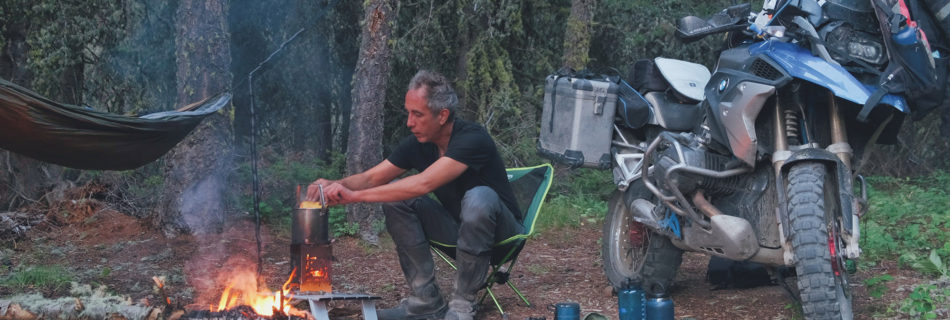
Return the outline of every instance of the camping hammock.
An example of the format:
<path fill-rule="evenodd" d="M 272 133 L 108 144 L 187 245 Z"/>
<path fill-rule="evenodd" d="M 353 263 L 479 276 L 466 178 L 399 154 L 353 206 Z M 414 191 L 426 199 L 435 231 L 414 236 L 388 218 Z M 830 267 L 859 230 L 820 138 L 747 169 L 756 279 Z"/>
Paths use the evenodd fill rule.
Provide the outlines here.
<path fill-rule="evenodd" d="M 155 160 L 167 152 L 186 136 L 206 117 L 229 103 L 231 95 L 226 93 L 189 105 L 178 110 L 155 113 L 137 117 L 123 116 L 55 102 L 3 79 L 0 79 L 0 148 L 46 162 L 78 169 L 109 170 L 125 170 L 139 167 Z"/>

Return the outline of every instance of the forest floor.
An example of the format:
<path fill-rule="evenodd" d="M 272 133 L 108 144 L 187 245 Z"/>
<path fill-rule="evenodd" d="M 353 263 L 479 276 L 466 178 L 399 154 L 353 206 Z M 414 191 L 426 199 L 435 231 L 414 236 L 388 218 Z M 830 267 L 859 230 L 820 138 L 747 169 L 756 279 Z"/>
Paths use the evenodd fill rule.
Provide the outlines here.
<path fill-rule="evenodd" d="M 0 271 L 9 272 L 17 266 L 61 265 L 72 274 L 75 282 L 96 286 L 105 286 L 109 292 L 127 297 L 134 303 L 156 305 L 163 301 L 151 278 L 159 277 L 165 281 L 165 289 L 175 309 L 204 310 L 216 304 L 228 278 L 236 269 L 256 269 L 255 229 L 251 219 L 236 219 L 219 234 L 167 238 L 142 226 L 141 220 L 105 208 L 84 217 L 74 217 L 71 223 L 41 226 L 13 245 L 12 255 L 0 256 Z M 546 231 L 529 240 L 514 269 L 512 280 L 532 303 L 532 307 L 526 307 L 510 289 L 498 286 L 495 292 L 511 319 L 541 318 L 553 319 L 552 305 L 559 302 L 576 302 L 580 304 L 582 318 L 589 313 L 599 313 L 610 319 L 617 319 L 617 298 L 605 281 L 600 254 L 601 227 L 589 225 L 568 229 Z M 672 295 L 677 319 L 801 319 L 800 309 L 781 286 L 776 285 L 745 289 L 714 290 L 705 280 L 708 257 L 688 252 L 676 279 Z M 378 245 L 371 245 L 355 237 L 342 237 L 334 240 L 333 287 L 334 292 L 371 294 L 381 297 L 376 306 L 382 308 L 394 306 L 408 292 L 391 242 L 385 235 Z M 852 277 L 856 319 L 876 318 L 905 298 L 914 284 L 921 283 L 925 279 L 916 272 L 897 268 L 892 262 L 882 262 L 877 269 L 860 271 Z M 289 274 L 289 231 L 265 228 L 261 232 L 263 243 L 263 275 L 269 289 L 276 290 Z M 869 298 L 863 279 L 884 273 L 894 276 L 882 298 Z M 360 319 L 360 306 L 352 302 L 331 302 L 331 315 L 335 318 Z M 444 262 L 436 261 L 439 285 L 444 295 L 450 294 L 454 272 Z M 489 298 L 482 304 L 477 319 L 502 319 Z M 42 291 L 47 298 L 68 295 L 68 287 Z M 0 299 L 29 289 L 0 287 Z"/>

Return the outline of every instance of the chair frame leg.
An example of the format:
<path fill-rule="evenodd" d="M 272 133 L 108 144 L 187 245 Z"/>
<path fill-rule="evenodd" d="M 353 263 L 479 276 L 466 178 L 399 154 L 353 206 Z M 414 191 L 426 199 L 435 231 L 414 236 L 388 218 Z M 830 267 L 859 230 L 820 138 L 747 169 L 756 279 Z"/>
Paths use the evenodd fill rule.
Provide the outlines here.
<path fill-rule="evenodd" d="M 509 281 L 505 282 L 521 299 L 526 305 L 526 306 L 531 307 L 532 305 L 524 295 Z"/>
<path fill-rule="evenodd" d="M 487 280 L 485 286 L 486 292 L 482 294 L 479 300 L 479 304 L 484 302 L 485 298 L 490 297 L 498 310 L 503 316 L 507 315 L 501 305 L 493 291 L 492 288 L 496 281 L 494 275 L 500 271 L 501 267 L 507 264 L 508 268 L 507 272 L 509 272 L 517 260 L 517 257 L 514 258 L 498 266 L 491 266 L 491 274 Z M 508 285 L 517 296 L 524 302 L 526 306 L 531 307 L 532 305 L 528 299 L 524 295 L 510 280 L 506 280 L 504 283 Z M 457 270 L 457 266 L 452 262 L 452 259 L 440 250 L 434 247 L 430 247 L 430 249 L 454 270 Z M 513 249 L 504 259 L 511 257 L 515 250 Z"/>
<path fill-rule="evenodd" d="M 450 257 L 449 257 L 444 253 L 442 251 L 430 246 L 432 252 L 433 251 L 434 252 L 445 262 L 454 270 L 457 270 L 457 268 L 453 262 L 452 262 Z"/>

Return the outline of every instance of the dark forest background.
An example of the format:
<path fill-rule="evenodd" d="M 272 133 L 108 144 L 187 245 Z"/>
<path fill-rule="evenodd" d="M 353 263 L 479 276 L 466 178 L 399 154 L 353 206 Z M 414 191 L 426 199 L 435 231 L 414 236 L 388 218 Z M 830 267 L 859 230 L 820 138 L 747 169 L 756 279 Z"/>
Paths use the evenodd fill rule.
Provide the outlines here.
<path fill-rule="evenodd" d="M 180 205 L 198 182 L 212 180 L 223 195 L 214 222 L 230 214 L 253 213 L 254 158 L 260 183 L 260 211 L 266 220 L 278 214 L 293 197 L 293 185 L 366 168 L 358 161 L 378 162 L 407 131 L 402 103 L 408 80 L 421 68 L 440 71 L 454 82 L 461 99 L 461 117 L 483 123 L 494 137 L 509 167 L 531 165 L 547 161 L 536 154 L 544 77 L 564 66 L 625 74 L 635 60 L 660 56 L 696 61 L 712 68 L 723 39 L 715 37 L 682 45 L 673 36 L 675 18 L 687 15 L 705 16 L 739 1 L 627 0 L 438 0 L 380 1 L 313 0 L 309 1 L 0 0 L 0 76 L 55 100 L 128 116 L 170 110 L 225 89 L 234 93 L 232 105 L 160 161 L 135 170 L 119 172 L 82 171 L 43 164 L 7 151 L 0 152 L 0 211 L 45 206 L 71 187 L 97 185 L 96 195 L 129 214 L 141 217 L 170 234 L 202 230 L 179 221 Z M 936 119 L 905 123 L 900 145 L 876 148 L 862 169 L 866 174 L 897 176 L 923 175 L 948 166 L 946 139 L 939 138 Z M 381 228 L 370 206 L 347 216 L 345 224 L 369 234 Z M 559 181 L 570 181 L 576 171 L 559 170 Z M 606 192 L 614 188 L 605 170 L 602 187 Z"/>

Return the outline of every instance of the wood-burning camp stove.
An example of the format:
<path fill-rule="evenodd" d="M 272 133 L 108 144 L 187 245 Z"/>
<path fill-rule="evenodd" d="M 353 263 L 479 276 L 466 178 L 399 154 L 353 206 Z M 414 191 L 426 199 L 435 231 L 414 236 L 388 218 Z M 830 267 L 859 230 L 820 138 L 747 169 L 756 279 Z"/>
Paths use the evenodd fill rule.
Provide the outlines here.
<path fill-rule="evenodd" d="M 301 186 L 297 187 L 297 204 L 292 219 L 291 265 L 295 273 L 294 283 L 297 284 L 300 292 L 310 292 L 314 293 L 323 292 L 328 293 L 332 292 L 331 280 L 332 258 L 332 249 L 329 234 L 329 216 L 327 207 L 322 205 L 326 203 L 322 188 L 320 187 L 321 202 L 311 201 L 305 201 L 306 195 L 306 188 L 301 195 Z"/>
<path fill-rule="evenodd" d="M 329 212 L 322 185 L 318 185 L 320 193 L 320 201 L 305 201 L 307 190 L 307 185 L 298 186 L 296 192 L 296 205 L 292 219 L 291 264 L 295 274 L 291 281 L 298 287 L 293 295 L 293 299 L 309 301 L 311 313 L 318 320 L 329 320 L 327 302 L 337 300 L 348 300 L 361 301 L 364 318 L 368 320 L 376 320 L 375 301 L 381 297 L 361 294 L 336 293 L 332 291 L 331 279 L 332 263 L 332 249 L 329 234 Z"/>

